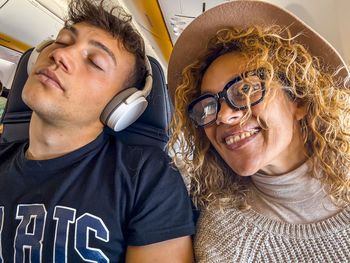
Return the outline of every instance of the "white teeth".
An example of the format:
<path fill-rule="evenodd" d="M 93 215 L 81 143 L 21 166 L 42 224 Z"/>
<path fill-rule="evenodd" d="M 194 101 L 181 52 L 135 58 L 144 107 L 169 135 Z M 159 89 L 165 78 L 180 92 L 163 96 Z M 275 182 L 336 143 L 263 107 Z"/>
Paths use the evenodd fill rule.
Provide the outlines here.
<path fill-rule="evenodd" d="M 244 132 L 240 135 L 230 136 L 225 139 L 226 144 L 229 145 L 230 145 L 244 139 L 249 137 L 259 132 L 258 128 L 257 130 L 253 130 L 248 132 Z"/>

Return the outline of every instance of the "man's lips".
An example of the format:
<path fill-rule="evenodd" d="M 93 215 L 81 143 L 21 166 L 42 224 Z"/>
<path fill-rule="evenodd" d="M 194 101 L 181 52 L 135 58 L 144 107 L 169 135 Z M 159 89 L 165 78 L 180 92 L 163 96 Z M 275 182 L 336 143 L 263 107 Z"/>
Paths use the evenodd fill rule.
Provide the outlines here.
<path fill-rule="evenodd" d="M 47 68 L 43 69 L 42 69 L 37 72 L 36 75 L 38 75 L 40 80 L 41 81 L 45 84 L 51 86 L 53 86 L 62 90 L 64 90 L 59 79 L 57 77 L 55 73 L 51 70 Z"/>

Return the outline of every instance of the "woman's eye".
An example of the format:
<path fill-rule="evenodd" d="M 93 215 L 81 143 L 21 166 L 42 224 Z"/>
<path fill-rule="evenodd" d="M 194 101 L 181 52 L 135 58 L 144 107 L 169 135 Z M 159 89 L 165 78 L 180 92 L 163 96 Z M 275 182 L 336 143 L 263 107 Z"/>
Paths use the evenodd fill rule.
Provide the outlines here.
<path fill-rule="evenodd" d="M 261 86 L 260 83 L 253 83 L 249 84 L 244 84 L 240 89 L 238 92 L 240 93 L 236 95 L 238 95 L 242 96 L 243 95 L 249 95 L 247 94 L 251 95 L 255 93 L 255 92 L 259 92 L 261 90 Z"/>
<path fill-rule="evenodd" d="M 241 92 L 239 93 L 244 94 L 242 93 L 247 94 L 249 93 L 251 88 L 249 84 L 244 84 L 242 88 L 241 87 Z"/>

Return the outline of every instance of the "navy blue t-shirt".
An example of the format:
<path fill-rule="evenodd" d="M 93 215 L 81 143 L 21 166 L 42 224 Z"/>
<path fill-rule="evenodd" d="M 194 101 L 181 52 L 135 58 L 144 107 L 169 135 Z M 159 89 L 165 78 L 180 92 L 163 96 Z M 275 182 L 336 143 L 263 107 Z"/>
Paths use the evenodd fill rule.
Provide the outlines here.
<path fill-rule="evenodd" d="M 20 142 L 8 144 L 0 144 L 0 235 L 1 241 L 0 262 L 66 262 L 65 257 L 71 262 L 124 262 L 127 245 L 140 246 L 188 235 L 194 234 L 194 226 L 190 200 L 180 174 L 169 165 L 169 160 L 166 154 L 158 148 L 139 146 L 127 146 L 117 140 L 115 136 L 102 133 L 96 139 L 87 145 L 69 154 L 53 159 L 41 161 L 26 160 L 25 154 L 29 142 Z"/>

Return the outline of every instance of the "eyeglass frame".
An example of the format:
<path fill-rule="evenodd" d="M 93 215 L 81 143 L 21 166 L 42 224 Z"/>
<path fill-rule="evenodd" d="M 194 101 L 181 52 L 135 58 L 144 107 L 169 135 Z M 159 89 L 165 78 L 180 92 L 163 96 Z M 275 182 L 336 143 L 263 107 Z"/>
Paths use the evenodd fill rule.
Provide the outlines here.
<path fill-rule="evenodd" d="M 220 100 L 222 97 L 230 107 L 236 111 L 244 110 L 248 108 L 248 105 L 242 107 L 238 107 L 230 101 L 227 95 L 227 90 L 234 84 L 241 80 L 243 80 L 242 75 L 244 74 L 244 77 L 247 77 L 248 74 L 252 72 L 257 72 L 257 76 L 262 80 L 266 80 L 265 69 L 260 67 L 258 70 L 252 70 L 245 72 L 240 75 L 235 77 L 224 86 L 223 90 L 215 94 L 209 93 L 202 94 L 202 95 L 190 103 L 187 108 L 187 112 L 190 118 L 194 124 L 196 128 L 199 128 L 207 126 L 211 124 L 217 120 L 219 112 L 221 108 L 221 104 Z M 190 112 L 195 105 L 200 101 L 210 97 L 215 98 L 217 102 L 217 106 L 216 115 L 214 119 L 208 123 L 202 125 L 198 125 L 196 121 L 192 118 Z M 260 99 L 250 104 L 250 108 L 260 103 L 264 99 L 266 91 L 264 82 L 260 82 L 262 89 L 262 94 Z"/>

